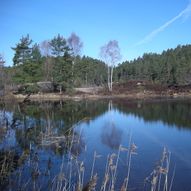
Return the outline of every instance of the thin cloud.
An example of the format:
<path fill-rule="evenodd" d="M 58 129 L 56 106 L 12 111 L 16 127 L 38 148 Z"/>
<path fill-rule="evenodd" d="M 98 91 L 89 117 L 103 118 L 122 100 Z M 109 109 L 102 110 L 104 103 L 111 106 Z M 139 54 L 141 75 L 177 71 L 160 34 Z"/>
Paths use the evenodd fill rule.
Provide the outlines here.
<path fill-rule="evenodd" d="M 187 7 L 176 16 L 170 20 L 168 21 L 164 24 L 158 28 L 154 30 L 150 33 L 137 43 L 136 42 L 135 46 L 138 46 L 149 42 L 156 36 L 161 32 L 163 31 L 169 26 L 177 20 L 181 18 L 185 19 L 184 20 L 191 16 L 191 0 L 190 1 Z"/>

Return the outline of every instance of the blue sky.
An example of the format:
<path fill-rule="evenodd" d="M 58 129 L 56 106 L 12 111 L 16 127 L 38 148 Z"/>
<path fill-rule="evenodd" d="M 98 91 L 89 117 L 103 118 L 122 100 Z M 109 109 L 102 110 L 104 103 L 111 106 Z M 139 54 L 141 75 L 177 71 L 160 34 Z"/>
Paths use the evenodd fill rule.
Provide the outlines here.
<path fill-rule="evenodd" d="M 4 56 L 7 65 L 12 65 L 12 59 L 15 52 L 11 50 L 23 35 L 29 34 L 34 42 L 39 43 L 45 40 L 51 39 L 59 33 L 66 38 L 74 31 L 82 40 L 84 45 L 82 54 L 90 56 L 95 58 L 99 58 L 100 47 L 110 40 L 118 40 L 123 60 L 131 60 L 140 56 L 144 53 L 153 52 L 159 53 L 168 48 L 174 48 L 180 44 L 191 44 L 191 1 L 187 0 L 100 0 L 29 0 L 0 0 L 0 51 Z"/>

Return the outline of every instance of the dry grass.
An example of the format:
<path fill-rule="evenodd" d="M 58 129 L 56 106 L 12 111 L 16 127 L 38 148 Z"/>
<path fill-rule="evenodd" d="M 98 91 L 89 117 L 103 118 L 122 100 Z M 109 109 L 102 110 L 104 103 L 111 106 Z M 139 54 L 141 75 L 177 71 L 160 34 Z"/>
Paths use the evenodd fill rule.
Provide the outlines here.
<path fill-rule="evenodd" d="M 130 172 L 132 160 L 132 155 L 136 154 L 137 146 L 132 142 L 129 147 L 123 147 L 121 144 L 117 153 L 113 153 L 107 156 L 105 167 L 104 176 L 101 185 L 98 186 L 99 172 L 95 172 L 95 166 L 96 162 L 101 156 L 94 152 L 91 170 L 91 174 L 88 182 L 86 184 L 84 181 L 85 172 L 84 162 L 78 160 L 78 157 L 74 156 L 70 153 L 69 159 L 66 163 L 63 158 L 59 173 L 53 177 L 51 175 L 51 171 L 53 167 L 52 162 L 50 158 L 47 162 L 47 167 L 44 172 L 40 167 L 40 161 L 38 153 L 29 154 L 27 159 L 25 162 L 26 166 L 31 174 L 26 181 L 25 175 L 26 171 L 22 166 L 14 166 L 14 157 L 10 157 L 9 152 L 0 162 L 0 174 L 1 178 L 7 179 L 9 184 L 7 188 L 11 188 L 13 191 L 15 187 L 20 190 L 31 190 L 38 191 L 43 190 L 47 186 L 47 190 L 58 191 L 92 191 L 96 190 L 105 191 L 113 191 L 117 190 L 126 191 L 130 188 L 128 186 L 129 184 Z M 145 180 L 145 185 L 143 189 L 153 191 L 171 191 L 175 172 L 175 169 L 171 181 L 169 179 L 170 153 L 164 148 L 160 162 L 151 173 Z M 128 157 L 127 158 L 127 173 L 122 184 L 120 188 L 116 187 L 116 183 L 120 178 L 120 172 L 118 172 L 118 168 L 120 164 L 120 156 L 122 152 L 126 152 Z M 25 177 L 25 181 L 21 180 Z"/>
<path fill-rule="evenodd" d="M 96 190 L 105 191 L 113 191 L 117 190 L 126 191 L 129 189 L 129 183 L 131 172 L 132 160 L 132 156 L 137 154 L 137 146 L 132 141 L 132 137 L 130 134 L 129 139 L 128 146 L 119 145 L 118 151 L 116 153 L 108 154 L 105 166 L 104 172 L 96 172 L 95 168 L 97 160 L 103 157 L 94 151 L 92 165 L 90 168 L 90 173 L 89 181 L 85 180 L 86 173 L 89 173 L 85 168 L 84 161 L 80 161 L 78 156 L 79 154 L 78 147 L 75 146 L 81 146 L 81 141 L 82 131 L 75 133 L 75 126 L 68 130 L 65 135 L 59 137 L 52 133 L 51 123 L 47 123 L 47 127 L 43 134 L 39 135 L 39 143 L 40 147 L 49 147 L 53 145 L 60 147 L 60 143 L 64 143 L 67 156 L 67 162 L 64 154 L 63 156 L 59 171 L 56 175 L 52 175 L 53 166 L 53 162 L 50 157 L 46 162 L 46 169 L 42 169 L 40 166 L 42 162 L 35 147 L 30 146 L 29 150 L 24 150 L 19 157 L 13 151 L 1 153 L 0 162 L 0 189 L 5 188 L 11 190 L 28 190 L 39 191 L 43 190 L 58 191 L 92 191 Z M 152 191 L 171 191 L 175 173 L 175 169 L 171 180 L 169 180 L 169 173 L 171 153 L 165 148 L 164 149 L 159 163 L 145 180 L 144 189 Z M 126 169 L 126 175 L 120 188 L 116 185 L 119 179 L 120 172 L 118 171 L 122 153 L 127 156 L 124 168 Z M 103 179 L 101 181 L 101 174 L 103 175 Z M 2 124 L 6 124 L 6 121 Z M 98 185 L 98 179 L 100 183 Z M 84 151 L 86 151 L 84 146 Z"/>
<path fill-rule="evenodd" d="M 173 174 L 171 178 L 171 182 L 169 179 L 169 173 L 170 163 L 171 153 L 164 147 L 161 159 L 160 159 L 159 163 L 145 180 L 145 190 L 158 191 L 171 191 L 175 174 L 175 167 L 173 173 Z"/>

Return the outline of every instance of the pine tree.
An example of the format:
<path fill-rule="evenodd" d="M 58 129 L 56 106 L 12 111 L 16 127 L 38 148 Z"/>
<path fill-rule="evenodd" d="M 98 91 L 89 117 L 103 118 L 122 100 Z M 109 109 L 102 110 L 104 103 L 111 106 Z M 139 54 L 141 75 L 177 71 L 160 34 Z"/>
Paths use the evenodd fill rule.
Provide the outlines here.
<path fill-rule="evenodd" d="M 21 38 L 19 43 L 18 44 L 17 43 L 15 48 L 11 48 L 15 51 L 15 54 L 13 60 L 14 65 L 16 65 L 23 64 L 32 59 L 32 48 L 30 46 L 32 42 L 31 38 L 30 40 L 28 33 L 27 36 Z"/>
<path fill-rule="evenodd" d="M 50 42 L 49 45 L 50 43 L 52 54 L 53 56 L 58 57 L 64 56 L 65 52 L 69 51 L 69 49 L 67 45 L 67 43 L 63 36 L 62 36 L 59 34 L 53 38 Z"/>

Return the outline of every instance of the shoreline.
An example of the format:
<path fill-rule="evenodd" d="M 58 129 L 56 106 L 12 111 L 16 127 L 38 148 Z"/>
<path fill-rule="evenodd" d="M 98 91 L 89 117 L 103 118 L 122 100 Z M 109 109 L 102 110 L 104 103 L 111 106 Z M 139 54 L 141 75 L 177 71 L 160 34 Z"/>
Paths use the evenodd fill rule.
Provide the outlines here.
<path fill-rule="evenodd" d="M 185 92 L 176 93 L 170 94 L 167 92 L 166 93 L 158 94 L 155 92 L 147 91 L 149 92 L 139 92 L 137 93 L 133 92 L 129 92 L 129 94 L 83 94 L 71 95 L 56 93 L 47 93 L 33 94 L 29 95 L 17 94 L 6 95 L 1 99 L 4 101 L 15 100 L 21 102 L 25 100 L 26 99 L 32 101 L 52 101 L 71 100 L 77 101 L 84 100 L 90 100 L 109 99 L 120 99 L 139 100 L 143 100 L 162 99 L 186 99 L 191 98 L 191 93 Z"/>

